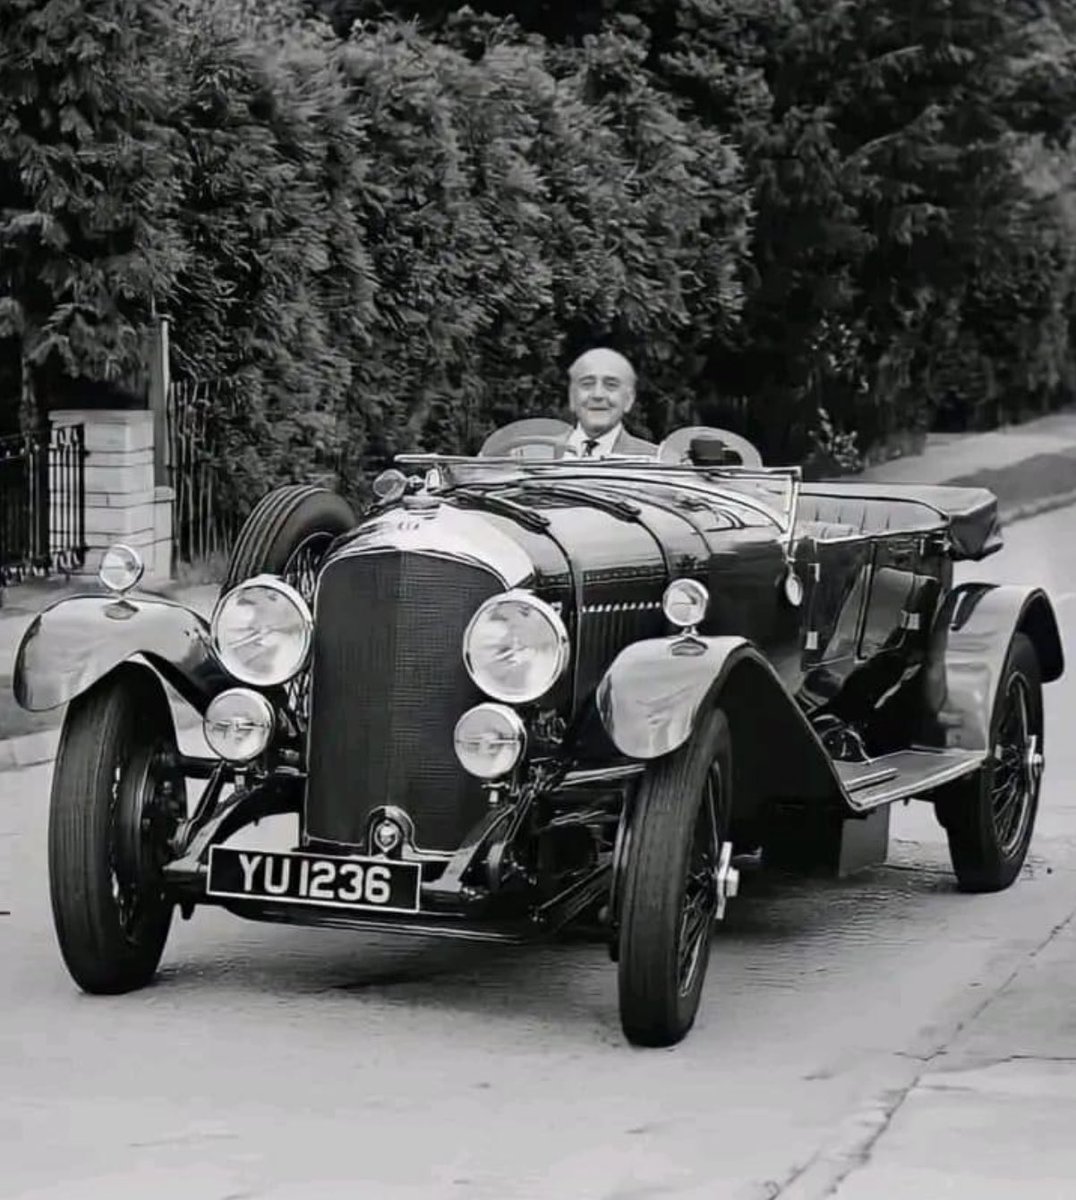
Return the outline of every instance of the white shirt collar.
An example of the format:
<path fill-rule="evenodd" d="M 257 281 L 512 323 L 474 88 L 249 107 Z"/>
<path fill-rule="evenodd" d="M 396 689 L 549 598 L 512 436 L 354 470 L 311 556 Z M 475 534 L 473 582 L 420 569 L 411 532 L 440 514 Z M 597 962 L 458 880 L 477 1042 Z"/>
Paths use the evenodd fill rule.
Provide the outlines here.
<path fill-rule="evenodd" d="M 622 424 L 619 422 L 596 439 L 597 443 L 592 452 L 588 457 L 603 458 L 612 454 L 614 445 L 622 430 Z M 569 436 L 567 442 L 567 449 L 580 457 L 584 457 L 584 446 L 589 437 L 578 423 Z"/>

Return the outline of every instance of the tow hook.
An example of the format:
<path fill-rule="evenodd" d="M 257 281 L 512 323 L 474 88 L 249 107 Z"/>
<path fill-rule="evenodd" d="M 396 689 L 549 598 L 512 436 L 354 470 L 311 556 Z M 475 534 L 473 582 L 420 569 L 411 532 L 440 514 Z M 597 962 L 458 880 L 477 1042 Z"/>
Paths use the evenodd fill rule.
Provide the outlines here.
<path fill-rule="evenodd" d="M 723 919 L 728 899 L 738 896 L 740 872 L 732 863 L 733 848 L 731 841 L 725 841 L 720 850 L 719 861 L 714 873 L 716 894 L 715 920 Z"/>

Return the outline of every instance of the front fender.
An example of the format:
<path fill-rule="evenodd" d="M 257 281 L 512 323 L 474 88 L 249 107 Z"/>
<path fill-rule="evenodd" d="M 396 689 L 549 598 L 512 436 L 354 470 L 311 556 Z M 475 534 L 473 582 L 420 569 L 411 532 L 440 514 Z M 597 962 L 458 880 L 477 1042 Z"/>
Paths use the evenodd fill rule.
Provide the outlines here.
<path fill-rule="evenodd" d="M 1064 659 L 1061 638 L 1054 610 L 1044 590 L 1032 586 L 967 583 L 954 588 L 938 612 L 932 628 L 929 660 L 925 680 L 925 716 L 920 739 L 927 745 L 977 750 L 989 747 L 991 719 L 1005 661 L 1012 639 L 1018 631 L 1030 637 L 1039 658 L 1043 682 L 1052 682 L 1063 675 Z"/>
<path fill-rule="evenodd" d="M 647 639 L 631 644 L 619 653 L 598 684 L 594 699 L 603 727 L 617 749 L 631 758 L 652 759 L 674 751 L 686 742 L 705 696 L 729 669 L 737 656 L 748 650 L 749 644 L 743 637 L 725 637 Z"/>
<path fill-rule="evenodd" d="M 617 656 L 599 683 L 594 700 L 600 722 L 616 750 L 630 758 L 648 760 L 673 752 L 688 740 L 700 711 L 711 702 L 720 703 L 728 718 L 732 737 L 737 806 L 749 806 L 752 797 L 797 797 L 843 803 L 846 797 L 829 755 L 773 667 L 754 645 L 739 636 L 647 639 L 630 645 Z"/>
<path fill-rule="evenodd" d="M 46 711 L 68 703 L 121 663 L 138 654 L 151 665 L 198 711 L 203 714 L 211 698 L 233 682 L 218 660 L 211 643 L 209 623 L 198 614 L 171 600 L 140 595 L 119 600 L 111 596 L 85 595 L 63 599 L 43 610 L 33 621 L 20 642 L 14 663 L 13 688 L 18 705 L 30 711 Z"/>

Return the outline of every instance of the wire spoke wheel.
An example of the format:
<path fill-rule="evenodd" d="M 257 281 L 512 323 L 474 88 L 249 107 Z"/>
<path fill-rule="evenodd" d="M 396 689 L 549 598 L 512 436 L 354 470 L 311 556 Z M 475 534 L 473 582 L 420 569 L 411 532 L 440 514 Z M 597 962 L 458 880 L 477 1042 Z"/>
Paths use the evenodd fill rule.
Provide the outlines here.
<path fill-rule="evenodd" d="M 720 808 L 721 778 L 712 765 L 708 771 L 703 798 L 696 823 L 685 884 L 678 949 L 678 983 L 680 997 L 688 997 L 693 987 L 706 943 L 709 939 L 717 908 L 717 873 L 719 861 L 720 841 L 716 815 Z"/>
<path fill-rule="evenodd" d="M 307 604 L 313 608 L 318 568 L 334 538 L 333 534 L 322 531 L 309 535 L 296 548 L 287 561 L 281 574 L 283 579 L 300 593 Z"/>
<path fill-rule="evenodd" d="M 1011 885 L 1021 871 L 1032 839 L 1039 801 L 1044 762 L 1044 729 L 1041 676 L 1035 648 L 1025 634 L 1015 635 L 1002 671 L 991 720 L 989 755 L 981 768 L 973 775 L 939 789 L 935 796 L 935 811 L 947 834 L 953 866 L 961 890 L 973 892 L 999 891 Z"/>
<path fill-rule="evenodd" d="M 302 541 L 288 560 L 281 574 L 284 581 L 297 590 L 313 613 L 316 587 L 319 567 L 334 538 L 333 534 L 321 531 L 311 534 Z M 288 704 L 300 731 L 305 732 L 309 719 L 311 672 L 308 665 L 286 687 Z"/>
<path fill-rule="evenodd" d="M 161 775 L 159 765 L 169 748 L 160 742 L 131 752 L 129 746 L 123 761 L 116 764 L 110 791 L 108 846 L 112 893 L 122 934 L 131 945 L 137 945 L 147 925 L 153 922 L 162 902 L 161 871 L 169 857 L 168 848 L 183 813 L 176 807 L 173 781 Z"/>
<path fill-rule="evenodd" d="M 618 935 L 617 954 L 621 1024 L 627 1039 L 636 1045 L 669 1046 L 683 1040 L 696 1020 L 708 967 L 715 919 L 723 912 L 725 898 L 734 891 L 725 857 L 731 848 L 725 839 L 731 811 L 732 748 L 726 715 L 716 708 L 700 716 L 699 724 L 686 746 L 652 763 L 641 781 L 624 840 L 626 847 L 620 878 L 616 883 Z"/>
<path fill-rule="evenodd" d="M 1021 676 L 1014 676 L 1009 683 L 1005 699 L 1004 715 L 1000 724 L 993 775 L 992 804 L 995 831 L 1002 854 L 1011 855 L 1023 838 L 1039 788 L 1039 738 L 1032 730 L 1031 707 L 1027 681 Z"/>

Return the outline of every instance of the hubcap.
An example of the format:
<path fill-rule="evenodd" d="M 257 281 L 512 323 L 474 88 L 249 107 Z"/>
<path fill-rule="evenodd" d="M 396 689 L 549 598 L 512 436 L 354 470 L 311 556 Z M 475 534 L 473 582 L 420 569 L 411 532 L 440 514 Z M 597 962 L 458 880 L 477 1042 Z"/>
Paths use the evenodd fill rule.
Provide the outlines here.
<path fill-rule="evenodd" d="M 109 857 L 112 896 L 124 935 L 132 944 L 138 941 L 143 924 L 157 909 L 161 901 L 160 873 L 168 859 L 171 838 L 185 808 L 185 793 L 177 794 L 174 782 L 161 774 L 157 752 L 168 748 L 161 746 L 126 753 L 115 763 L 111 787 Z"/>
<path fill-rule="evenodd" d="M 1010 682 L 995 747 L 992 787 L 992 812 L 995 831 L 1001 854 L 1010 856 L 1024 839 L 1041 782 L 1044 760 L 1041 750 L 1041 734 L 1032 728 L 1031 708 L 1027 682 L 1020 676 L 1015 676 Z"/>

